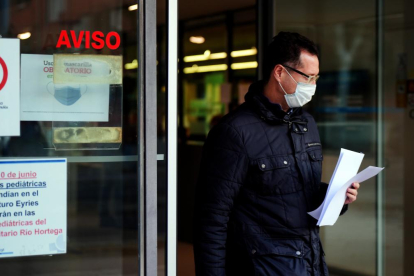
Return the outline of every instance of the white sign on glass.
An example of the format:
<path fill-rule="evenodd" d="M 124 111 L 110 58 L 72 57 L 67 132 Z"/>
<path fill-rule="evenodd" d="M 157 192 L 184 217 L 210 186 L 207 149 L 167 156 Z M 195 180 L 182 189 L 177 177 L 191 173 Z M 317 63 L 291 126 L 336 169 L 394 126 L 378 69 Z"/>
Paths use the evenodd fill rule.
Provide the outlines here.
<path fill-rule="evenodd" d="M 66 253 L 67 222 L 67 159 L 39 159 L 35 160 L 0 160 L 0 258 L 24 256 L 61 254 Z"/>
<path fill-rule="evenodd" d="M 63 84 L 54 84 L 53 79 L 53 73 L 54 69 L 53 62 L 53 55 L 40 55 L 22 54 L 21 90 L 21 117 L 22 121 L 65 121 L 88 122 L 108 122 L 109 100 L 109 90 L 110 88 L 108 84 L 90 84 L 86 83 L 80 84 L 73 83 Z"/>
<path fill-rule="evenodd" d="M 0 136 L 20 136 L 20 39 L 8 39 L 0 38 Z"/>

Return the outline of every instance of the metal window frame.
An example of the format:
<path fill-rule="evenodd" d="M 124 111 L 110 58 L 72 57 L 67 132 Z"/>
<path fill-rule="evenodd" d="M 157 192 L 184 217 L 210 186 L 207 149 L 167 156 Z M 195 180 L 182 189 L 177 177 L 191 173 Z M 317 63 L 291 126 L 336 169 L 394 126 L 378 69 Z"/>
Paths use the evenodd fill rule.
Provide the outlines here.
<path fill-rule="evenodd" d="M 266 47 L 272 40 L 272 39 L 276 34 L 276 18 L 275 14 L 276 8 L 276 1 L 270 0 L 257 0 L 257 13 L 256 17 L 257 23 L 257 37 L 258 61 L 259 65 L 257 71 L 258 79 L 260 80 L 264 79 L 264 64 L 264 54 Z"/>
<path fill-rule="evenodd" d="M 383 79 L 383 74 L 384 37 L 383 17 L 384 13 L 384 0 L 376 0 L 376 62 L 377 72 L 377 111 L 376 134 L 377 142 L 376 146 L 377 162 L 377 167 L 384 167 L 384 102 Z M 385 222 L 384 213 L 385 195 L 384 191 L 385 187 L 384 179 L 384 173 L 382 173 L 377 176 L 376 183 L 376 225 L 377 232 L 376 243 L 376 275 L 381 276 L 385 275 L 385 252 L 384 248 L 385 242 Z"/>
<path fill-rule="evenodd" d="M 138 52 L 139 63 L 138 74 L 139 99 L 138 104 L 138 130 L 139 165 L 138 169 L 140 185 L 140 207 L 140 261 L 140 275 L 157 275 L 157 154 L 156 105 L 157 101 L 156 42 L 156 1 L 139 0 L 138 19 L 138 39 L 139 43 Z M 168 69 L 167 78 L 167 175 L 167 244 L 166 260 L 167 276 L 176 275 L 177 259 L 177 129 L 178 115 L 177 102 L 178 38 L 178 0 L 167 0 L 167 50 L 167 65 Z"/>
<path fill-rule="evenodd" d="M 138 73 L 138 139 L 139 158 L 138 160 L 139 196 L 139 251 L 140 275 L 157 275 L 157 127 L 156 129 L 157 117 L 156 109 L 157 105 L 156 52 L 156 1 L 151 1 L 139 0 L 138 3 L 138 58 L 139 62 Z"/>
<path fill-rule="evenodd" d="M 167 0 L 167 156 L 166 160 L 167 164 L 167 235 L 166 260 L 167 276 L 175 276 L 177 273 L 177 145 L 178 141 L 177 137 L 178 119 L 178 61 L 178 0 Z"/>

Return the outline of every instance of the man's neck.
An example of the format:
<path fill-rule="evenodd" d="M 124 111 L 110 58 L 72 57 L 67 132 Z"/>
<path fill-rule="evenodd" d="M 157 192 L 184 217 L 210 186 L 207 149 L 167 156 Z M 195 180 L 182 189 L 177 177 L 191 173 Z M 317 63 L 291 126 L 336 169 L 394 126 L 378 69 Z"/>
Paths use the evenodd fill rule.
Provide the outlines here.
<path fill-rule="evenodd" d="M 273 80 L 269 80 L 269 82 L 265 85 L 263 93 L 269 100 L 272 103 L 278 104 L 282 107 L 283 111 L 287 112 L 289 108 L 287 104 L 283 94 L 281 93 L 280 92 L 281 88 L 277 82 Z"/>

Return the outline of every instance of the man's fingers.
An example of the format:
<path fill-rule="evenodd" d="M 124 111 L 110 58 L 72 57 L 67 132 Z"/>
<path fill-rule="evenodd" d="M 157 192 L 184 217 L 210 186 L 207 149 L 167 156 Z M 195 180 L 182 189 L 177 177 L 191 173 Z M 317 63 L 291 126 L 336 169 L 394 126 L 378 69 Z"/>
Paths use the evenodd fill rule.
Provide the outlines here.
<path fill-rule="evenodd" d="M 352 194 L 348 193 L 347 194 L 347 201 L 350 203 L 356 200 L 356 196 Z"/>
<path fill-rule="evenodd" d="M 358 192 L 356 189 L 349 188 L 347 191 L 348 193 L 353 195 L 356 196 L 357 196 Z"/>
<path fill-rule="evenodd" d="M 357 182 L 354 182 L 351 187 L 347 189 L 347 198 L 345 204 L 348 204 L 354 202 L 356 200 L 358 192 L 357 190 L 360 186 L 361 185 Z"/>
<path fill-rule="evenodd" d="M 355 199 L 356 197 L 356 195 L 349 193 L 347 193 L 347 197 L 350 198 Z"/>

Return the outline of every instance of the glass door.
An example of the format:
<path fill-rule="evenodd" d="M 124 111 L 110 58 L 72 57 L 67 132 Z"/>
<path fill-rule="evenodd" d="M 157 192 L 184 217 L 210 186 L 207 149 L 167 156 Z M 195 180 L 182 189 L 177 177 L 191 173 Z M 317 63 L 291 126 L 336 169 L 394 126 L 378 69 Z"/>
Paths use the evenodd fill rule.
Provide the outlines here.
<path fill-rule="evenodd" d="M 0 212 L 5 215 L 0 217 L 0 267 L 3 275 L 143 275 L 156 270 L 156 233 L 156 207 L 156 184 L 156 125 L 148 118 L 155 117 L 155 96 L 151 96 L 151 91 L 156 89 L 155 74 L 156 55 L 145 49 L 155 48 L 155 27 L 151 30 L 156 4 L 127 0 L 6 0 L 0 2 L 0 55 L 8 66 L 8 71 L 1 69 L 0 80 L 9 77 L 0 94 L 1 107 L 6 106 L 6 94 L 20 93 L 19 106 L 10 106 L 18 111 L 18 133 L 0 132 L 0 171 L 6 176 L 0 175 Z M 30 178 L 47 179 L 45 187 L 28 187 L 37 181 Z M 22 170 L 28 173 L 17 179 L 6 174 Z M 6 125 L 16 117 L 4 117 L 0 111 L 0 123 Z M 10 57 L 15 54 L 19 62 L 11 65 Z M 18 45 L 19 49 L 11 46 L 7 53 L 5 45 Z M 23 230 L 32 231 L 31 235 L 24 235 Z M 24 213 L 14 211 L 19 205 Z"/>

